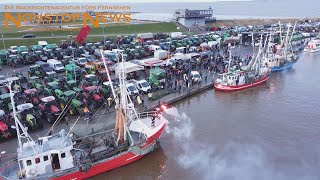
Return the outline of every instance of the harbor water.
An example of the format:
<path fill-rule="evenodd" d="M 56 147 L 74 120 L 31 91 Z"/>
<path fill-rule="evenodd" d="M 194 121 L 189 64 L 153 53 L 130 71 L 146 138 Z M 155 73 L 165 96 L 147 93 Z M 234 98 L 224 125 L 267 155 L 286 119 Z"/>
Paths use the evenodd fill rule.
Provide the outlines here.
<path fill-rule="evenodd" d="M 301 58 L 292 69 L 282 72 L 274 73 L 266 84 L 242 91 L 229 93 L 218 92 L 213 89 L 208 90 L 175 104 L 168 112 L 170 119 L 166 131 L 161 140 L 161 148 L 155 152 L 136 162 L 131 164 L 100 175 L 92 179 L 169 179 L 204 179 L 231 180 L 235 179 L 252 180 L 261 179 L 272 180 L 315 180 L 320 178 L 320 146 L 318 142 L 320 137 L 320 107 L 319 94 L 320 90 L 318 70 L 320 66 L 320 54 L 300 54 Z"/>

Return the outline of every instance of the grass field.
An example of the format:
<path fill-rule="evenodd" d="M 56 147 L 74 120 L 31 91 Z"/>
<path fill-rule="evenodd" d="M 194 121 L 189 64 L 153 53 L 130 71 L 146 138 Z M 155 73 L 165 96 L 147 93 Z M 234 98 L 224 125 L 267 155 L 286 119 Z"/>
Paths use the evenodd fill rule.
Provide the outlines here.
<path fill-rule="evenodd" d="M 101 41 L 104 35 L 114 37 L 118 34 L 134 34 L 146 32 L 150 32 L 154 33 L 159 32 L 173 32 L 177 31 L 176 25 L 173 23 L 162 22 L 162 23 L 135 24 L 110 24 L 102 25 L 98 28 L 91 28 L 89 35 L 86 40 L 89 41 Z M 49 43 L 54 43 L 59 44 L 61 40 L 66 40 L 68 35 L 73 35 L 74 38 L 78 34 L 79 30 L 73 31 L 56 31 L 26 32 L 17 32 L 19 29 L 14 26 L 9 26 L 9 28 L 1 27 L 0 30 L 0 35 L 4 35 L 4 38 L 12 38 L 21 37 L 26 34 L 33 34 L 37 37 L 43 37 L 45 38 L 29 39 L 9 40 L 5 40 L 5 45 L 7 49 L 10 46 L 16 45 L 20 46 L 23 45 L 28 46 L 32 45 L 37 44 L 38 41 L 46 41 Z M 61 38 L 51 38 L 51 32 L 56 36 L 66 36 Z M 3 42 L 0 36 L 0 49 L 4 48 L 3 47 Z M 98 36 L 90 37 L 90 35 L 102 35 Z"/>
<path fill-rule="evenodd" d="M 91 35 L 116 34 L 133 34 L 147 32 L 170 32 L 177 31 L 176 26 L 174 23 L 170 23 L 164 22 L 163 23 L 159 23 L 137 24 L 108 24 L 100 25 L 100 27 L 96 28 L 92 27 L 90 32 L 89 34 Z M 67 38 L 67 35 L 77 35 L 80 29 L 76 29 L 71 31 L 65 31 L 58 29 L 51 30 L 47 31 L 41 31 L 21 32 L 17 32 L 22 29 L 13 26 L 9 26 L 8 28 L 4 27 L 0 27 L 0 34 L 7 38 L 21 37 L 26 34 L 33 34 L 37 37 L 50 37 L 51 33 L 55 35 L 65 35 Z M 27 29 L 32 28 L 37 29 L 37 27 L 23 27 L 23 29 Z"/>

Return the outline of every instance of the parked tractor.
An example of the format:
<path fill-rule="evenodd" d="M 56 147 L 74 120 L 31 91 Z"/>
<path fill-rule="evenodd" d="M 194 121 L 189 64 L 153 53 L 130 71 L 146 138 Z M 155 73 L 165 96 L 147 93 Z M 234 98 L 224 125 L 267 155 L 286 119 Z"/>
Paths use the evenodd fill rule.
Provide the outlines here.
<path fill-rule="evenodd" d="M 80 93 L 82 91 L 79 87 L 79 85 L 78 81 L 73 80 L 69 80 L 68 82 L 67 80 L 67 84 L 66 87 L 67 85 L 67 90 L 71 90 L 77 92 L 75 93 Z"/>
<path fill-rule="evenodd" d="M 29 77 L 36 76 L 41 77 L 42 75 L 40 70 L 40 66 L 37 64 L 34 65 L 29 67 L 28 74 Z"/>
<path fill-rule="evenodd" d="M 89 86 L 84 88 L 84 92 L 82 94 L 82 101 L 89 106 L 89 108 L 93 110 L 95 108 L 97 108 L 101 106 L 104 102 L 104 98 L 99 95 L 98 88 L 97 86 Z"/>
<path fill-rule="evenodd" d="M 3 110 L 0 110 L 0 141 L 4 140 L 16 135 L 16 128 L 13 124 L 12 122 L 11 124 L 11 119 L 8 115 L 7 116 Z"/>
<path fill-rule="evenodd" d="M 80 101 L 80 97 L 82 96 L 77 95 L 75 91 L 71 91 L 71 90 L 69 91 L 62 92 L 56 97 L 59 99 L 59 103 L 62 108 L 66 108 L 64 107 L 66 106 L 70 115 L 77 114 L 75 113 L 81 114 L 83 111 L 84 106 L 85 108 L 85 104 Z"/>
<path fill-rule="evenodd" d="M 35 110 L 33 104 L 29 103 L 25 103 L 27 104 L 23 104 L 19 105 L 16 107 L 18 112 L 17 111 L 17 116 L 20 121 L 24 126 L 28 128 L 28 130 L 42 129 L 43 127 L 43 125 L 41 121 L 40 122 L 40 117 L 38 113 Z"/>
<path fill-rule="evenodd" d="M 31 103 L 35 106 L 36 106 L 40 103 L 39 98 L 38 92 L 37 89 L 33 88 L 34 89 L 30 89 L 24 90 L 24 92 L 25 102 L 27 103 Z"/>
<path fill-rule="evenodd" d="M 0 50 L 0 65 L 7 64 L 8 60 L 9 53 L 8 50 L 4 49 Z"/>
<path fill-rule="evenodd" d="M 33 76 L 29 78 L 27 85 L 28 88 L 30 89 L 34 88 L 37 89 L 38 93 L 41 94 L 43 92 L 44 88 L 41 81 L 39 77 L 35 76 Z"/>
<path fill-rule="evenodd" d="M 149 82 L 152 88 L 153 89 L 157 89 L 164 88 L 165 80 L 165 71 L 163 69 L 157 68 L 153 68 L 155 69 L 151 69 L 150 72 Z"/>
<path fill-rule="evenodd" d="M 53 96 L 50 96 L 42 98 L 40 103 L 38 106 L 38 112 L 40 116 L 41 117 L 47 119 L 48 122 L 52 124 L 56 121 L 62 111 L 58 106 L 55 100 L 55 97 Z"/>
<path fill-rule="evenodd" d="M 6 94 L 1 94 L 0 97 L 0 109 L 5 110 L 3 111 L 8 112 L 12 111 L 12 106 L 10 97 L 10 93 L 4 93 Z"/>
<path fill-rule="evenodd" d="M 44 90 L 44 95 L 47 96 L 51 95 L 55 95 L 55 90 L 56 90 L 61 88 L 58 82 L 56 81 L 52 81 L 54 82 L 49 82 Z"/>
<path fill-rule="evenodd" d="M 16 55 L 9 55 L 8 64 L 9 66 L 14 67 L 21 67 L 22 66 L 22 62 L 20 58 Z"/>
<path fill-rule="evenodd" d="M 97 86 L 99 82 L 96 76 L 97 75 L 92 74 L 89 74 L 85 75 L 85 76 L 82 83 L 82 88 L 84 89 L 85 87 L 92 86 Z"/>
<path fill-rule="evenodd" d="M 67 80 L 74 80 L 78 81 L 82 79 L 82 71 L 80 67 L 74 64 L 69 64 L 65 66 L 65 68 Z"/>

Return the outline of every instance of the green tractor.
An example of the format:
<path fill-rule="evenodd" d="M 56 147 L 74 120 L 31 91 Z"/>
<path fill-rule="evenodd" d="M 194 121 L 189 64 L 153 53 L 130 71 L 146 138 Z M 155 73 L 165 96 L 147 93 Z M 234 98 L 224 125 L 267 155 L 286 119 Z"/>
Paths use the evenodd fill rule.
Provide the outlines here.
<path fill-rule="evenodd" d="M 34 88 L 37 89 L 37 90 L 39 93 L 40 94 L 43 92 L 44 88 L 41 81 L 39 77 L 35 76 L 33 76 L 29 78 L 27 85 L 28 88 L 30 89 Z"/>
<path fill-rule="evenodd" d="M 41 75 L 40 66 L 37 64 L 30 66 L 28 72 L 28 76 L 30 77 L 34 76 L 41 77 Z"/>
<path fill-rule="evenodd" d="M 165 71 L 163 69 L 157 68 L 155 68 L 150 70 L 149 82 L 152 88 L 155 89 L 161 89 L 159 88 L 163 89 L 164 88 L 165 80 Z"/>
<path fill-rule="evenodd" d="M 73 80 L 69 80 L 68 82 L 67 80 L 67 89 L 70 90 L 77 92 L 75 93 L 80 93 L 82 91 L 79 87 L 79 85 L 78 81 Z"/>
<path fill-rule="evenodd" d="M 63 60 L 62 58 L 61 63 L 65 66 L 69 64 L 74 64 L 73 58 L 70 56 L 63 56 Z"/>
<path fill-rule="evenodd" d="M 96 86 L 100 83 L 99 82 L 95 74 L 89 74 L 85 75 L 85 76 L 82 81 L 82 88 L 84 89 L 85 87 L 92 86 Z"/>
<path fill-rule="evenodd" d="M 61 89 L 61 88 L 58 82 L 56 81 L 51 82 L 47 83 L 46 88 L 44 90 L 44 96 L 54 95 L 55 94 L 55 90 L 60 89 Z"/>
<path fill-rule="evenodd" d="M 85 104 L 80 101 L 80 97 L 82 96 L 77 96 L 77 93 L 74 91 L 69 90 L 64 92 L 60 91 L 61 92 L 56 93 L 57 98 L 61 108 L 64 109 L 66 106 L 70 115 L 78 114 L 82 114 L 83 110 L 83 109 L 85 106 Z"/>
<path fill-rule="evenodd" d="M 4 93 L 6 94 L 1 94 L 0 97 L 0 109 L 4 110 L 6 112 L 11 112 L 12 110 L 12 106 L 10 97 L 10 93 Z"/>
<path fill-rule="evenodd" d="M 57 73 L 53 71 L 51 72 L 47 72 L 47 75 L 44 79 L 44 85 L 46 85 L 50 82 L 59 81 L 59 77 Z"/>
<path fill-rule="evenodd" d="M 3 49 L 1 50 L 0 51 L 0 65 L 7 64 L 8 60 L 8 56 L 9 54 L 8 50 L 4 49 Z"/>
<path fill-rule="evenodd" d="M 14 67 L 21 67 L 22 66 L 22 62 L 20 58 L 18 57 L 20 56 L 14 55 L 9 55 L 8 64 L 9 66 Z"/>
<path fill-rule="evenodd" d="M 65 68 L 67 80 L 74 80 L 78 81 L 82 79 L 82 71 L 80 67 L 74 64 L 69 64 L 65 66 Z"/>
<path fill-rule="evenodd" d="M 26 104 L 21 104 L 16 107 L 18 112 L 17 111 L 17 116 L 20 121 L 24 126 L 28 128 L 28 130 L 42 129 L 43 127 L 43 125 L 41 121 L 40 122 L 40 117 L 38 113 L 36 112 L 34 107 L 33 104 L 29 103 L 24 103 Z"/>

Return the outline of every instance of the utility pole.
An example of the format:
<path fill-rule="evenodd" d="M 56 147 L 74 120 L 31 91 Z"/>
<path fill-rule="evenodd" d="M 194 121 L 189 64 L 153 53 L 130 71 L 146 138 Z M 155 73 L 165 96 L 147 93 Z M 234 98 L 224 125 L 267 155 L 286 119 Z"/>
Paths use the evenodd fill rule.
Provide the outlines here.
<path fill-rule="evenodd" d="M 4 49 L 6 49 L 4 39 L 4 35 L 1 35 L 3 41 L 3 45 Z"/>

